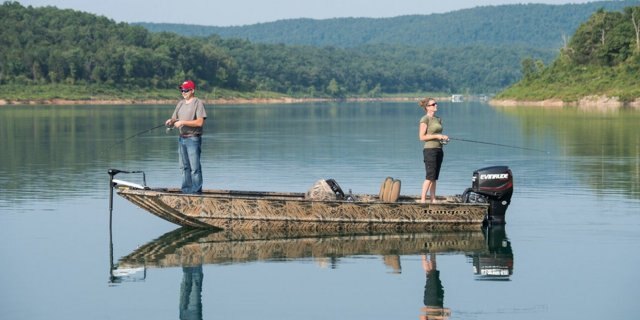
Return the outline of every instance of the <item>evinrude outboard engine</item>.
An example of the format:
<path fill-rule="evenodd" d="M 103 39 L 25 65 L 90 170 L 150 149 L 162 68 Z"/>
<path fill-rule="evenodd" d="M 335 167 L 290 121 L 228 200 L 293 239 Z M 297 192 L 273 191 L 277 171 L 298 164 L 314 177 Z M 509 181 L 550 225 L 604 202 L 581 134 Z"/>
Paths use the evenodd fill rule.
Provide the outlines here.
<path fill-rule="evenodd" d="M 504 224 L 506 211 L 511 199 L 513 191 L 513 176 L 511 170 L 506 166 L 495 166 L 479 169 L 473 172 L 472 187 L 464 191 L 463 198 L 463 202 L 486 202 L 490 205 L 488 218 L 486 222 L 490 224 Z"/>

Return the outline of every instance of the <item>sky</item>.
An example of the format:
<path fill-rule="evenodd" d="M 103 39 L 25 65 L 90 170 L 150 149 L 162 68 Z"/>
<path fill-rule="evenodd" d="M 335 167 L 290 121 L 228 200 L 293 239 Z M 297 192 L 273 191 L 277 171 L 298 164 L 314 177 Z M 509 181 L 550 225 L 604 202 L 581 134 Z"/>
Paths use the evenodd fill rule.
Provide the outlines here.
<path fill-rule="evenodd" d="M 239 26 L 280 20 L 301 18 L 324 19 L 348 17 L 360 17 L 379 18 L 405 15 L 442 13 L 481 6 L 528 3 L 561 4 L 594 2 L 592 0 L 538 0 L 525 1 L 495 0 L 355 0 L 247 0 L 189 0 L 185 1 L 153 0 L 16 0 L 24 6 L 54 6 L 60 9 L 71 9 L 104 16 L 117 22 L 145 22 L 191 24 L 211 26 Z"/>

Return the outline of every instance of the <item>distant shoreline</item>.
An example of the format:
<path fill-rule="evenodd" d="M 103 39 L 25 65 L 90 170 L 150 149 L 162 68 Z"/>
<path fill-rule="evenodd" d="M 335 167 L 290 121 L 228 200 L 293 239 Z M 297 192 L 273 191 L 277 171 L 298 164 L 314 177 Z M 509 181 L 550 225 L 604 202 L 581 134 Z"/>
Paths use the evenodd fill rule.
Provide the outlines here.
<path fill-rule="evenodd" d="M 82 100 L 60 99 L 44 99 L 22 100 L 10 100 L 0 99 L 0 105 L 125 105 L 129 104 L 142 105 L 175 105 L 180 99 L 90 99 Z M 251 99 L 239 98 L 237 99 L 200 99 L 207 104 L 248 104 L 271 103 L 294 103 L 312 101 L 325 101 L 320 99 L 303 99 L 281 98 L 253 98 Z"/>
<path fill-rule="evenodd" d="M 576 101 L 567 102 L 560 99 L 532 100 L 500 99 L 493 99 L 488 102 L 491 106 L 505 107 L 526 106 L 547 108 L 578 107 L 588 109 L 594 108 L 599 109 L 611 109 L 628 108 L 640 110 L 640 98 L 630 102 L 623 102 L 616 98 L 611 98 L 603 96 L 589 96 Z M 86 100 L 54 99 L 12 100 L 4 99 L 0 99 L 0 106 L 35 105 L 175 105 L 180 99 L 90 99 Z M 410 97 L 364 98 L 349 98 L 342 100 L 338 99 L 320 98 L 297 98 L 284 97 L 280 98 L 234 98 L 202 99 L 205 104 L 219 105 L 242 104 L 284 104 L 341 101 L 356 102 L 363 102 L 384 101 L 388 102 L 413 101 L 418 101 L 422 98 Z M 435 97 L 439 100 L 449 100 L 451 97 Z"/>
<path fill-rule="evenodd" d="M 506 107 L 525 106 L 549 108 L 574 107 L 577 107 L 585 109 L 613 109 L 628 108 L 640 110 L 640 97 L 631 102 L 624 102 L 615 97 L 597 96 L 587 96 L 589 97 L 584 97 L 577 101 L 567 102 L 560 99 L 532 100 L 500 99 L 492 99 L 489 103 L 493 106 Z"/>
<path fill-rule="evenodd" d="M 59 99 L 14 100 L 0 99 L 0 106 L 15 105 L 125 105 L 129 104 L 142 105 L 175 105 L 180 99 L 101 99 L 81 100 Z M 200 99 L 206 104 L 220 105 L 237 104 L 286 104 L 297 103 L 320 102 L 343 101 L 339 99 L 317 98 L 294 98 L 285 97 L 281 98 L 231 98 L 209 99 Z M 355 102 L 388 101 L 417 101 L 422 98 L 398 97 L 400 98 L 349 98 L 343 100 L 345 101 Z"/>

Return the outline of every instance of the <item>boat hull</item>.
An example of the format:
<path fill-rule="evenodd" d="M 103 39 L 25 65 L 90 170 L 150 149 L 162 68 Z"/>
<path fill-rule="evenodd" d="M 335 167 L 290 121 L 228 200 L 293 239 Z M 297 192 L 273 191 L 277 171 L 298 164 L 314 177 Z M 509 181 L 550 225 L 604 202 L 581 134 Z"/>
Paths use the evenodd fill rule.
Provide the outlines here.
<path fill-rule="evenodd" d="M 119 186 L 116 193 L 140 207 L 161 218 L 181 226 L 204 228 L 216 228 L 230 230 L 297 230 L 320 231 L 346 230 L 396 231 L 447 230 L 474 230 L 479 228 L 488 214 L 489 205 L 481 203 L 461 203 L 456 197 L 440 198 L 437 204 L 420 203 L 417 197 L 402 196 L 395 202 L 383 202 L 373 195 L 355 195 L 356 201 L 318 201 L 306 199 L 304 193 L 290 193 L 214 190 L 208 190 L 198 195 L 183 194 L 176 190 L 163 189 L 159 190 L 141 189 Z"/>

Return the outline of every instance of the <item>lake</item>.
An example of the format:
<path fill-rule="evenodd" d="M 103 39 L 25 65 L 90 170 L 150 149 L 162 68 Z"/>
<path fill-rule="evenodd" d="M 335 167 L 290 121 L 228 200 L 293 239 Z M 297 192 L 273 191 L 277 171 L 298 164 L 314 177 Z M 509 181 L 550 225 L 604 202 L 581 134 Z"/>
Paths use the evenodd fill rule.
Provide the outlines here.
<path fill-rule="evenodd" d="M 515 187 L 505 226 L 468 232 L 433 232 L 398 234 L 284 234 L 218 233 L 180 228 L 150 214 L 115 195 L 109 211 L 109 168 L 145 171 L 147 185 L 177 187 L 180 182 L 176 149 L 176 132 L 158 128 L 173 111 L 174 106 L 0 106 L 0 284 L 0 319 L 479 319 L 629 319 L 636 318 L 640 257 L 640 112 L 631 110 L 585 110 L 577 108 L 494 107 L 478 102 L 453 103 L 442 101 L 438 112 L 450 137 L 479 142 L 451 141 L 445 148 L 445 158 L 437 194 L 460 194 L 470 185 L 473 170 L 494 165 L 509 165 L 514 175 Z M 345 191 L 376 194 L 385 176 L 402 180 L 402 194 L 419 194 L 424 175 L 420 143 L 417 139 L 418 122 L 424 111 L 414 102 L 371 102 L 270 105 L 237 105 L 209 106 L 202 153 L 205 188 L 304 192 L 318 179 L 334 178 Z M 131 174 L 117 177 L 138 182 L 141 175 Z"/>

